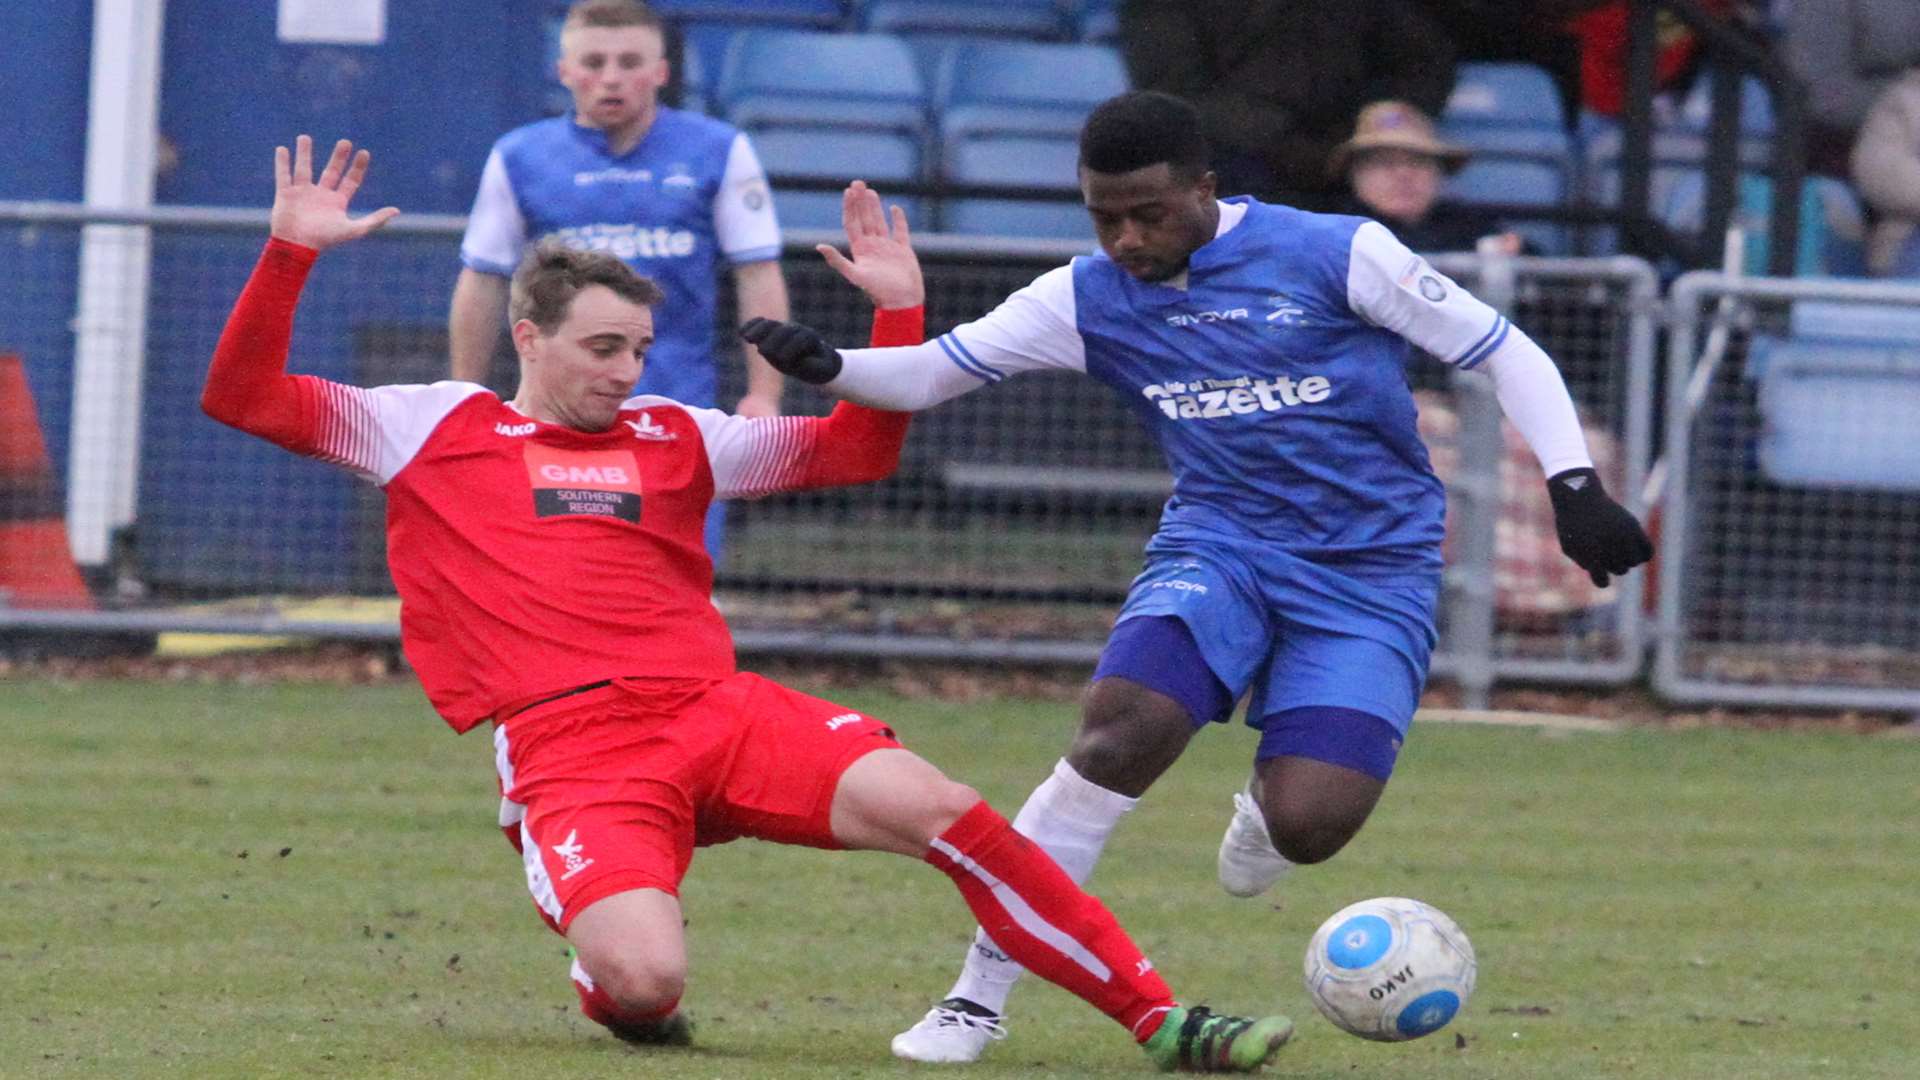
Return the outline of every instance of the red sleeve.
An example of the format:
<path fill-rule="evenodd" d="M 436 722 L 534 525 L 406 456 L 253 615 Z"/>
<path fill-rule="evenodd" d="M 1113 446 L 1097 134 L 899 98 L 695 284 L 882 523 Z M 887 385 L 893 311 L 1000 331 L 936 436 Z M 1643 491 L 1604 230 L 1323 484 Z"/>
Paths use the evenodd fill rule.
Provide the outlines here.
<path fill-rule="evenodd" d="M 794 488 L 854 485 L 875 482 L 894 474 L 912 414 L 883 411 L 841 401 L 827 418 L 813 421 L 815 440 Z M 920 344 L 924 339 L 924 307 L 876 310 L 871 333 L 871 346 L 878 347 Z"/>
<path fill-rule="evenodd" d="M 203 411 L 216 420 L 299 452 L 313 453 L 317 442 L 315 400 L 321 380 L 288 375 L 285 370 L 291 340 L 294 312 L 309 271 L 319 253 L 313 249 L 276 239 L 270 239 L 227 321 L 211 362 L 201 401 Z"/>

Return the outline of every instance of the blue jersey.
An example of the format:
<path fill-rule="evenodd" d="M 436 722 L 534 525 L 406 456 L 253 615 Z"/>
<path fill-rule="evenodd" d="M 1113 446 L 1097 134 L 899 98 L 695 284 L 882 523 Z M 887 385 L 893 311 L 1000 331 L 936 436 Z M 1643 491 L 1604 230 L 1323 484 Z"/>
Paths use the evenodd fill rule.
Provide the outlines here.
<path fill-rule="evenodd" d="M 1375 222 L 1235 199 L 1223 203 L 1220 235 L 1194 252 L 1183 281 L 1140 283 L 1103 254 L 1082 257 L 1034 282 L 985 318 L 958 328 L 937 342 L 955 369 L 935 374 L 943 394 L 1033 368 L 1081 370 L 1109 385 L 1136 412 L 1159 443 L 1175 479 L 1154 545 L 1163 550 L 1196 540 L 1275 550 L 1372 580 L 1432 581 L 1440 568 L 1445 496 L 1417 432 L 1414 404 L 1403 371 L 1410 342 L 1460 367 L 1474 367 L 1499 347 L 1510 331 L 1505 319 L 1429 266 Z"/>
<path fill-rule="evenodd" d="M 489 158 L 462 247 L 462 260 L 471 270 L 510 276 L 529 242 L 552 237 L 578 247 L 611 252 L 659 285 L 667 297 L 655 314 L 656 340 L 636 390 L 702 406 L 714 405 L 718 383 L 714 362 L 718 273 L 723 263 L 739 264 L 778 258 L 779 233 L 764 175 L 745 137 L 730 126 L 704 116 L 662 107 L 640 142 L 627 155 L 611 156 L 604 133 L 562 116 L 525 125 L 499 138 Z"/>

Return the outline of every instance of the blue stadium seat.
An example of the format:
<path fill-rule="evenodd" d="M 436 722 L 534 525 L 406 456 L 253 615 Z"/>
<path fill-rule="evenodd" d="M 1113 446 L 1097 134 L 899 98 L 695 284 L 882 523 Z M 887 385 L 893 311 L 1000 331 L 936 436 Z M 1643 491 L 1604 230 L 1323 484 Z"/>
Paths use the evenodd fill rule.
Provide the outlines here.
<path fill-rule="evenodd" d="M 776 209 L 783 228 L 838 229 L 841 225 L 841 194 L 834 192 L 784 190 L 778 186 L 778 178 L 789 177 L 833 180 L 859 178 L 868 181 L 888 203 L 899 203 L 908 213 L 910 224 L 919 229 L 932 227 L 919 199 L 890 196 L 888 187 L 920 180 L 922 163 L 919 141 L 907 135 L 870 131 L 825 131 L 817 128 L 775 126 L 748 130 L 765 170 L 776 179 Z"/>
<path fill-rule="evenodd" d="M 1479 62 L 1460 65 L 1453 92 L 1440 119 L 1441 136 L 1474 151 L 1474 164 L 1453 184 L 1456 196 L 1464 200 L 1541 202 L 1540 192 L 1550 187 L 1559 191 L 1555 204 L 1579 189 L 1579 159 L 1567 128 L 1558 89 L 1548 72 L 1531 64 Z M 1543 251 L 1565 251 L 1565 230 L 1543 225 L 1522 229 Z M 1526 185 L 1519 197 L 1501 200 L 1495 184 L 1514 179 Z M 1555 173 L 1550 180 L 1542 169 Z"/>
<path fill-rule="evenodd" d="M 942 177 L 955 183 L 1004 184 L 1060 189 L 1063 194 L 1077 192 L 1077 139 L 1020 135 L 979 135 L 947 143 L 941 164 Z M 949 200 L 943 207 L 942 224 L 943 231 L 991 235 L 1091 240 L 1094 234 L 1085 210 L 1077 199 L 1058 201 L 965 198 Z"/>
<path fill-rule="evenodd" d="M 1792 336 L 1913 345 L 1920 345 L 1920 309 L 1883 304 L 1865 304 L 1837 301 L 1803 301 L 1795 302 L 1791 311 L 1789 327 Z"/>
<path fill-rule="evenodd" d="M 1449 200 L 1464 204 L 1515 204 L 1528 206 L 1557 207 L 1565 201 L 1569 190 L 1564 173 L 1552 163 L 1509 160 L 1474 159 L 1445 183 L 1444 194 Z M 1550 223 L 1517 221 L 1507 226 L 1528 239 L 1541 254 L 1558 255 L 1568 253 L 1568 244 L 1565 227 Z"/>
<path fill-rule="evenodd" d="M 1058 40 L 1065 36 L 1068 25 L 1054 0 L 996 0 L 992 3 L 982 3 L 977 0 L 868 0 L 860 12 L 860 28 L 870 32 L 901 33 L 961 33 L 1036 41 Z"/>
<path fill-rule="evenodd" d="M 1755 337 L 1745 373 L 1755 385 L 1756 401 L 1762 419 L 1757 449 L 1761 471 L 1772 482 L 1790 486 L 1890 491 L 1920 491 L 1920 441 L 1911 438 L 1915 416 L 1920 416 L 1920 351 L 1909 325 L 1900 337 L 1875 340 L 1861 338 L 1854 326 L 1845 337 Z M 1847 305 L 1850 313 L 1828 308 L 1822 318 L 1839 316 L 1848 321 L 1881 320 L 1866 305 Z"/>
<path fill-rule="evenodd" d="M 964 46 L 982 43 L 979 35 L 947 33 L 908 33 L 899 35 L 913 53 L 930 95 L 936 94 L 949 54 Z M 934 104 L 937 111 L 940 103 L 936 100 Z"/>
<path fill-rule="evenodd" d="M 1671 121 L 1655 127 L 1651 148 L 1656 167 L 1698 167 L 1704 163 L 1709 152 L 1710 87 L 1707 80 L 1700 79 Z M 1737 150 L 1743 168 L 1764 170 L 1770 162 L 1774 122 L 1770 98 L 1763 84 L 1750 77 L 1742 81 L 1741 111 Z M 1620 121 L 1583 112 L 1580 123 L 1586 171 L 1590 177 L 1618 168 L 1624 142 L 1624 129 Z"/>
<path fill-rule="evenodd" d="M 1443 110 L 1443 119 L 1450 124 L 1464 126 L 1521 127 L 1541 127 L 1567 130 L 1560 91 L 1551 76 L 1543 69 L 1532 64 L 1507 62 L 1462 63 L 1457 69 L 1454 88 Z"/>
<path fill-rule="evenodd" d="M 1865 212 L 1849 185 L 1830 177 L 1807 177 L 1801 192 L 1800 225 L 1794 264 L 1795 276 L 1864 276 L 1863 238 L 1865 229 Z M 1745 226 L 1744 272 L 1761 275 L 1766 272 L 1770 239 L 1767 228 L 1772 208 L 1772 183 L 1767 177 L 1742 172 L 1736 192 L 1735 221 Z M 1704 226 L 1706 181 L 1703 173 L 1689 172 L 1680 175 L 1656 206 L 1660 219 L 1679 233 L 1698 234 Z"/>
<path fill-rule="evenodd" d="M 958 46 L 949 52 L 933 97 L 945 139 L 980 132 L 1076 136 L 1088 113 L 1100 102 L 1128 89 L 1125 69 L 1115 50 L 1099 45 L 980 42 Z"/>
<path fill-rule="evenodd" d="M 1120 37 L 1118 10 L 1119 0 L 1083 0 L 1072 14 L 1075 38 L 1083 42 L 1102 44 L 1118 44 Z"/>
<path fill-rule="evenodd" d="M 724 20 L 732 22 L 832 28 L 845 25 L 846 12 L 841 0 L 650 0 L 648 7 L 669 20 Z"/>
<path fill-rule="evenodd" d="M 733 36 L 742 29 L 734 23 L 689 22 L 679 26 L 681 41 L 680 78 L 686 86 L 697 89 L 705 96 L 712 97 L 724 66 L 727 50 Z"/>
<path fill-rule="evenodd" d="M 744 129 L 769 125 L 812 125 L 826 129 L 886 130 L 924 136 L 928 129 L 926 89 L 913 55 L 904 42 L 889 35 L 824 33 L 788 30 L 743 30 L 733 35 L 719 80 L 710 96 L 731 121 Z"/>

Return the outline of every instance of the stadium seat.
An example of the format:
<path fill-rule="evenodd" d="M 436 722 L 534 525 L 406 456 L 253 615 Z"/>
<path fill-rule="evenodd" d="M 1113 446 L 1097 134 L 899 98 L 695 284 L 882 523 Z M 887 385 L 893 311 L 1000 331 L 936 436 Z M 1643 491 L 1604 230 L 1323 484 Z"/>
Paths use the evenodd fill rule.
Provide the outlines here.
<path fill-rule="evenodd" d="M 832 28 L 845 25 L 846 13 L 841 0 L 650 0 L 649 7 L 668 20 L 723 20 L 732 22 Z"/>
<path fill-rule="evenodd" d="M 1116 51 L 1099 45 L 975 42 L 958 45 L 947 54 L 933 98 L 945 140 L 977 133 L 1012 133 L 1076 137 L 1087 115 L 1097 103 L 1127 90 L 1127 74 Z"/>
<path fill-rule="evenodd" d="M 732 38 L 741 28 L 735 23 L 688 22 L 678 27 L 681 42 L 679 78 L 686 87 L 698 90 L 703 96 L 712 97 Z"/>
<path fill-rule="evenodd" d="M 1903 336 L 1876 340 L 1861 337 L 1857 325 L 1840 337 L 1756 337 L 1748 357 L 1747 376 L 1753 381 L 1761 420 L 1757 450 L 1761 470 L 1770 481 L 1789 486 L 1920 492 L 1920 441 L 1911 437 L 1915 417 L 1920 415 L 1920 354 L 1910 325 L 1899 329 Z M 1872 307 L 1890 312 L 1885 306 L 1827 305 L 1821 319 L 1888 324 Z"/>
<path fill-rule="evenodd" d="M 1072 138 L 1019 135 L 982 135 L 947 144 L 942 160 L 942 175 L 948 181 L 965 184 L 1001 184 L 1058 188 L 1064 196 L 1076 191 L 1078 142 Z M 1085 210 L 1077 198 L 1064 198 L 1060 201 L 971 198 L 950 199 L 943 207 L 942 229 L 949 232 L 1003 236 L 1058 238 L 1092 241 L 1093 231 Z"/>
<path fill-rule="evenodd" d="M 921 176 L 921 149 L 918 140 L 908 135 L 869 131 L 827 131 L 816 128 L 775 126 L 748 130 L 765 169 L 775 182 L 777 214 L 784 228 L 838 229 L 841 224 L 841 194 L 831 191 L 796 191 L 779 188 L 781 178 L 837 180 L 857 178 L 867 180 L 888 203 L 899 203 L 908 214 L 911 225 L 928 230 L 932 224 L 918 199 L 897 197 L 889 192 L 889 187 L 918 181 Z"/>
<path fill-rule="evenodd" d="M 899 35 L 913 53 L 930 96 L 936 93 L 949 55 L 963 46 L 981 43 L 983 39 L 977 35 L 952 33 L 909 33 Z M 934 105 L 937 111 L 939 103 L 935 100 Z"/>
<path fill-rule="evenodd" d="M 1532 64 L 1505 62 L 1462 63 L 1457 69 L 1454 88 L 1444 108 L 1442 119 L 1453 125 L 1513 128 L 1551 128 L 1566 131 L 1566 123 L 1560 91 L 1550 75 L 1543 69 Z"/>
<path fill-rule="evenodd" d="M 1830 177 L 1807 177 L 1802 187 L 1799 231 L 1794 266 L 1796 276 L 1864 276 L 1865 213 L 1855 194 L 1846 183 Z M 1739 176 L 1734 220 L 1745 227 L 1743 269 L 1750 274 L 1766 274 L 1770 239 L 1767 226 L 1772 210 L 1772 183 L 1767 177 L 1744 172 Z M 1659 218 L 1671 228 L 1683 233 L 1698 234 L 1704 226 L 1706 179 L 1701 172 L 1689 171 L 1678 176 L 1655 207 Z"/>
<path fill-rule="evenodd" d="M 745 129 L 773 125 L 812 125 L 825 129 L 886 130 L 924 136 L 928 130 L 926 89 L 911 51 L 902 40 L 888 35 L 827 33 L 774 29 L 735 32 L 728 46 L 724 66 L 710 97 L 732 122 Z"/>
<path fill-rule="evenodd" d="M 1803 301 L 1795 302 L 1791 310 L 1789 327 L 1791 336 L 1880 343 L 1893 342 L 1911 346 L 1920 345 L 1920 309 L 1884 304 L 1866 304 L 1838 301 Z"/>
<path fill-rule="evenodd" d="M 1120 39 L 1120 30 L 1118 14 L 1118 0 L 1083 0 L 1072 15 L 1075 39 L 1088 43 L 1117 45 Z"/>
<path fill-rule="evenodd" d="M 1559 166 L 1549 162 L 1509 160 L 1475 159 L 1446 181 L 1444 193 L 1449 200 L 1467 205 L 1490 204 L 1558 207 L 1565 201 L 1570 188 Z M 1560 255 L 1568 252 L 1568 244 L 1565 227 L 1543 222 L 1514 221 L 1507 226 L 1528 239 L 1539 254 Z"/>
<path fill-rule="evenodd" d="M 1656 124 L 1650 149 L 1657 168 L 1677 166 L 1691 168 L 1703 165 L 1709 152 L 1710 84 L 1704 77 L 1698 81 L 1670 122 Z M 1737 145 L 1739 158 L 1744 168 L 1763 170 L 1770 164 L 1774 120 L 1769 95 L 1764 85 L 1751 77 L 1742 81 L 1740 124 Z M 1585 112 L 1580 121 L 1585 167 L 1590 177 L 1617 169 L 1623 152 L 1624 128 L 1620 122 Z"/>
<path fill-rule="evenodd" d="M 1473 162 L 1449 184 L 1449 195 L 1463 202 L 1517 202 L 1547 206 L 1558 205 L 1579 188 L 1579 159 L 1566 126 L 1559 90 L 1548 72 L 1528 63 L 1467 63 L 1459 66 L 1454 90 L 1440 118 L 1440 135 L 1473 151 Z M 1518 228 L 1543 252 L 1559 254 L 1567 250 L 1566 229 L 1548 224 L 1528 224 Z M 1505 184 L 1519 184 L 1518 190 L 1503 190 Z"/>
<path fill-rule="evenodd" d="M 970 0 L 870 0 L 860 9 L 859 26 L 869 32 L 898 33 L 961 33 L 1036 41 L 1058 40 L 1065 36 L 1067 24 L 1054 0 L 997 0 L 991 4 Z"/>

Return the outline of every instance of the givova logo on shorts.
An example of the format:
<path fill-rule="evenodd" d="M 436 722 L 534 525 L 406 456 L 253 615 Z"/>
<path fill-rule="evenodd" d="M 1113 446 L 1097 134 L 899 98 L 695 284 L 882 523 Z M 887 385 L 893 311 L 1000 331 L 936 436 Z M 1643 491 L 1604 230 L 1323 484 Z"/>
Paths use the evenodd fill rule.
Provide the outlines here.
<path fill-rule="evenodd" d="M 1205 378 L 1188 381 L 1172 381 L 1143 387 L 1141 393 L 1171 419 L 1211 419 L 1278 411 L 1290 407 L 1323 402 L 1331 396 L 1333 386 L 1327 377 L 1315 375 L 1297 379 L 1284 375 L 1267 378 L 1244 375 L 1230 378 Z"/>

